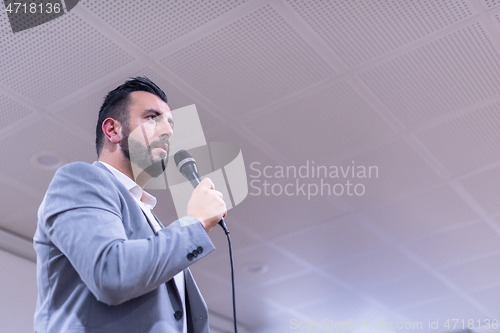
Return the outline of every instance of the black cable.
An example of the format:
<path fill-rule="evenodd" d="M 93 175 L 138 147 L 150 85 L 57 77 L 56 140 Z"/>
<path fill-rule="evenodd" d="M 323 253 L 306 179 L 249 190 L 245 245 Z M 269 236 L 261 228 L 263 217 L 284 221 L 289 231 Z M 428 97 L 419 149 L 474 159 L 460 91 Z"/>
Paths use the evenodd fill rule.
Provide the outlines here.
<path fill-rule="evenodd" d="M 224 219 L 222 219 L 219 223 L 219 224 L 223 229 L 227 237 L 228 241 L 229 252 L 230 262 L 231 273 L 232 291 L 233 314 L 234 330 L 235 333 L 237 333 L 237 325 L 236 308 L 235 287 L 234 270 L 234 266 L 232 248 L 230 233 L 225 223 Z"/>

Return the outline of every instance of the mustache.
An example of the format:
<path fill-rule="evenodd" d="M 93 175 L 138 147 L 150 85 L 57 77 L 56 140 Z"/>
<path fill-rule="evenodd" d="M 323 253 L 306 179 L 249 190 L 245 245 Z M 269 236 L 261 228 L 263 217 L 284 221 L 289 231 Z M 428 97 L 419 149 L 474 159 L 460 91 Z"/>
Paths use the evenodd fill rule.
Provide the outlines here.
<path fill-rule="evenodd" d="M 161 140 L 156 140 L 150 143 L 150 148 L 157 148 L 165 145 L 165 143 L 168 147 L 168 150 L 170 150 L 170 143 L 168 139 L 159 139 Z"/>

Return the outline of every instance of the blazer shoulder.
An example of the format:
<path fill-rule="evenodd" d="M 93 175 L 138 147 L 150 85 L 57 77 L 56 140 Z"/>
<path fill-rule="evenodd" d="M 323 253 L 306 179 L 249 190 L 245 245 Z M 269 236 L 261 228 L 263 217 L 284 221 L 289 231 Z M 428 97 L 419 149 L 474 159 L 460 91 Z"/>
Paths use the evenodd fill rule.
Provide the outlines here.
<path fill-rule="evenodd" d="M 112 173 L 97 166 L 84 162 L 73 162 L 65 165 L 59 168 L 56 172 L 54 176 L 54 181 L 58 178 L 64 178 L 68 177 L 72 178 L 76 177 L 81 178 L 96 179 L 100 179 L 105 183 L 107 178 L 110 182 L 112 178 Z"/>

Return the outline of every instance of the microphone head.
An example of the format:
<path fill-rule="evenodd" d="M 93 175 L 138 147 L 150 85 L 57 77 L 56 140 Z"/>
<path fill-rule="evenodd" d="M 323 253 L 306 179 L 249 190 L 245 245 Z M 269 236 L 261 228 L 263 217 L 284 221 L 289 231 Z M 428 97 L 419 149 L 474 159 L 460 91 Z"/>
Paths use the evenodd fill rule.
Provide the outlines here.
<path fill-rule="evenodd" d="M 192 157 L 186 150 L 180 150 L 176 152 L 174 156 L 174 160 L 177 167 L 179 168 L 179 163 L 185 159 L 189 158 L 193 158 Z"/>

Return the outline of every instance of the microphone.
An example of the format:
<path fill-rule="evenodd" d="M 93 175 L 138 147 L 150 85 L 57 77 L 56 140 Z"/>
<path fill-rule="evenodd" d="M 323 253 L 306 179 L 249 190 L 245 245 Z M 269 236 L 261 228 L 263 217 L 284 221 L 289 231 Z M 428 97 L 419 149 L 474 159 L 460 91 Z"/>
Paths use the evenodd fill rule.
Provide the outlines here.
<path fill-rule="evenodd" d="M 185 150 L 179 150 L 174 156 L 174 160 L 177 167 L 179 171 L 184 177 L 188 179 L 195 189 L 201 181 L 200 174 L 199 176 L 197 165 L 195 159 Z"/>
<path fill-rule="evenodd" d="M 201 178 L 198 172 L 197 164 L 195 159 L 185 150 L 178 150 L 174 155 L 174 160 L 177 167 L 179 171 L 185 178 L 189 180 L 193 187 L 196 188 L 201 181 Z M 229 232 L 225 224 L 224 217 L 218 223 L 224 230 L 228 234 Z"/>

